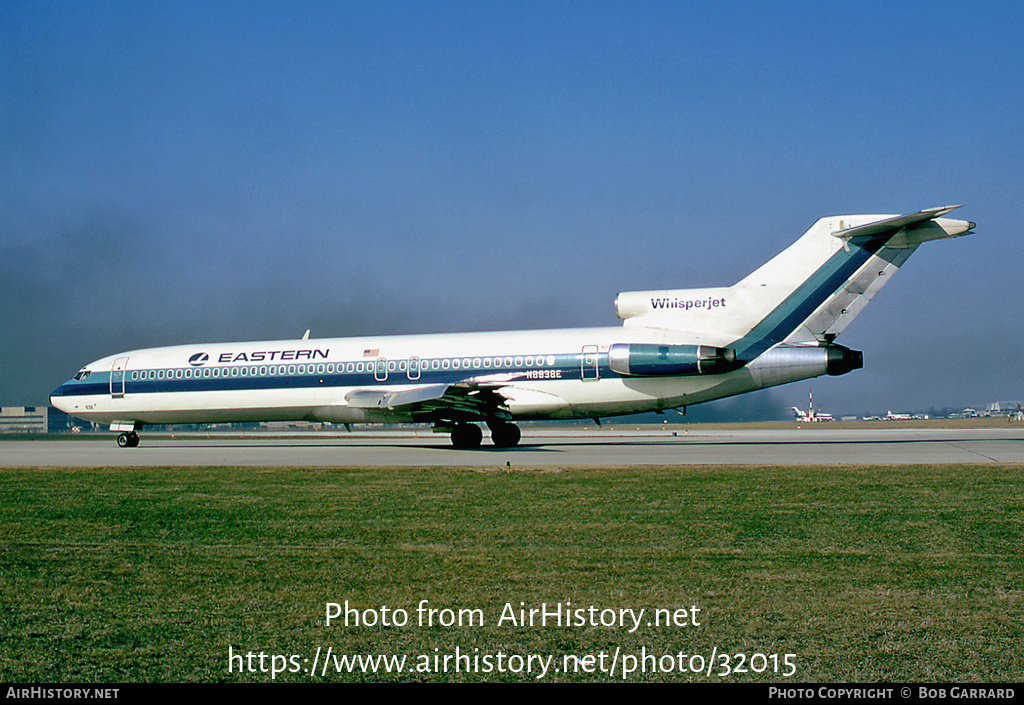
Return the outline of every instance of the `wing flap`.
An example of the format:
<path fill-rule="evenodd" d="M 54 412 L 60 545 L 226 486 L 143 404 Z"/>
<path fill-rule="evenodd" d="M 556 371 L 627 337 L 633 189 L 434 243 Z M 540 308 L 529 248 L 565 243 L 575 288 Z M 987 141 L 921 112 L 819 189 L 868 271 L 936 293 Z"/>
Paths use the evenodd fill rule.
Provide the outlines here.
<path fill-rule="evenodd" d="M 376 389 L 355 389 L 346 394 L 345 400 L 351 407 L 422 415 L 440 419 L 467 418 L 485 419 L 490 418 L 512 418 L 505 406 L 506 398 L 497 390 L 506 384 L 494 382 L 476 382 L 467 380 L 453 384 L 426 385 L 395 391 Z"/>
<path fill-rule="evenodd" d="M 414 405 L 442 397 L 449 388 L 448 384 L 439 384 L 437 385 L 429 385 L 397 391 L 385 391 L 374 389 L 359 389 L 349 392 L 345 398 L 349 405 L 358 408 L 381 409 L 394 410 L 401 407 Z"/>

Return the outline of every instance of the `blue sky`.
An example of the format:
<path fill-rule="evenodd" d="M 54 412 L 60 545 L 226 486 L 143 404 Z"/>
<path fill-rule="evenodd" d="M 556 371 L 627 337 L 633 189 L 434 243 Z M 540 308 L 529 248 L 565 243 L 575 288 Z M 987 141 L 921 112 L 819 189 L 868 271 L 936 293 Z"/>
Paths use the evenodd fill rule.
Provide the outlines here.
<path fill-rule="evenodd" d="M 1024 188 L 1024 9 L 1015 4 L 927 3 L 325 2 L 0 2 L 0 404 L 42 404 L 50 391 L 87 361 L 124 349 L 178 343 L 312 336 L 617 325 L 611 304 L 620 290 L 730 285 L 782 249 L 824 214 L 902 213 L 961 202 L 960 217 L 978 222 L 976 236 L 924 246 L 838 340 L 865 353 L 865 369 L 840 378 L 801 383 L 767 393 L 774 404 L 805 403 L 808 385 L 831 412 L 912 410 L 1023 398 L 1019 212 Z"/>

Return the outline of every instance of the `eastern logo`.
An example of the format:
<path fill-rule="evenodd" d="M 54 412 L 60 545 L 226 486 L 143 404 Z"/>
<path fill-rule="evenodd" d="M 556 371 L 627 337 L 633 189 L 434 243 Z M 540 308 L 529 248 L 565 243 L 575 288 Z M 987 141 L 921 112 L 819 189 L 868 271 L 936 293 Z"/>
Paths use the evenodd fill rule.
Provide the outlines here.
<path fill-rule="evenodd" d="M 189 359 L 189 364 L 193 366 L 200 366 L 204 364 L 209 361 L 209 356 L 206 352 L 201 352 L 192 355 Z"/>

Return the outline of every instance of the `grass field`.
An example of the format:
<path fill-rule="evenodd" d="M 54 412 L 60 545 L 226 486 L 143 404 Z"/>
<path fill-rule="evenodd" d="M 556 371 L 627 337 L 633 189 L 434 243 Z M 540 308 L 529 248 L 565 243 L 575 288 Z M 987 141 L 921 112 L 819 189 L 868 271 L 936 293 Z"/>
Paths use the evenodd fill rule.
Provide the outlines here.
<path fill-rule="evenodd" d="M 269 681 L 276 666 L 278 681 L 365 680 L 534 680 L 538 671 L 525 672 L 527 654 L 551 656 L 559 669 L 565 655 L 593 656 L 591 673 L 548 670 L 542 680 L 619 680 L 630 655 L 668 672 L 631 672 L 625 680 L 918 681 L 1024 681 L 1024 554 L 1021 549 L 1024 467 L 925 466 L 893 468 L 734 467 L 581 469 L 503 472 L 465 469 L 200 469 L 0 470 L 0 680 L 54 682 Z M 405 654 L 411 666 L 456 652 L 490 663 L 489 673 L 431 672 L 396 674 L 307 673 L 330 646 L 333 654 Z M 505 605 L 535 607 L 567 602 L 574 608 L 645 610 L 642 627 L 497 624 Z M 379 620 L 382 606 L 409 612 L 407 626 L 325 624 L 326 604 L 347 602 Z M 432 608 L 465 611 L 463 626 L 420 626 L 415 609 L 422 599 Z M 687 616 L 674 626 L 646 624 L 659 607 Z M 711 663 L 711 675 L 688 671 Z M 786 680 L 785 654 L 796 671 Z M 726 665 L 743 671 L 722 678 Z M 619 671 L 606 672 L 614 653 Z"/>

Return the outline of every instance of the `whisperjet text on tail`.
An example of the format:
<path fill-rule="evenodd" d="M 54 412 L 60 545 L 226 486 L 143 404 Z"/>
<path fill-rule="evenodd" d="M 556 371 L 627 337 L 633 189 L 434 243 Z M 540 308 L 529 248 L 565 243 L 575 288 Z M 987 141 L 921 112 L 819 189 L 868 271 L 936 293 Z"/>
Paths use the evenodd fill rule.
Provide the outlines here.
<path fill-rule="evenodd" d="M 797 242 L 731 287 L 619 293 L 614 305 L 623 327 L 286 341 L 176 346 L 123 352 L 90 363 L 52 393 L 51 404 L 74 417 L 110 424 L 121 446 L 137 446 L 139 429 L 148 424 L 304 420 L 343 423 L 422 422 L 450 435 L 455 448 L 474 448 L 482 442 L 481 422 L 488 427 L 494 446 L 515 446 L 521 438 L 515 420 L 591 418 L 673 409 L 827 374 L 840 375 L 862 366 L 862 353 L 834 343 L 835 338 L 923 242 L 969 234 L 975 223 L 943 217 L 955 207 L 934 208 L 903 216 L 859 215 L 821 218 Z"/>

